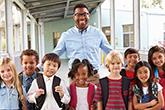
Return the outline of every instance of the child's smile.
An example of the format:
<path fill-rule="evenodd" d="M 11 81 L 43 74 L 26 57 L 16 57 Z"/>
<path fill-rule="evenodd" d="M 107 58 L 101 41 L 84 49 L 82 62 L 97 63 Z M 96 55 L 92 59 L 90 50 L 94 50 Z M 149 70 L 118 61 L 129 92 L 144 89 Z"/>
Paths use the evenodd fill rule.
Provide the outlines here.
<path fill-rule="evenodd" d="M 57 72 L 58 68 L 58 63 L 57 62 L 49 61 L 45 61 L 45 63 L 40 65 L 42 66 L 42 67 L 44 71 L 44 75 L 48 77 L 51 77 L 52 76 Z"/>
<path fill-rule="evenodd" d="M 139 80 L 140 80 L 144 87 L 145 86 L 147 85 L 147 82 L 150 76 L 150 71 L 147 67 L 143 66 L 141 67 L 137 70 L 137 76 Z"/>
<path fill-rule="evenodd" d="M 0 67 L 0 77 L 5 81 L 3 82 L 7 82 L 12 81 L 13 75 L 13 73 L 10 67 L 6 64 L 2 65 Z"/>
<path fill-rule="evenodd" d="M 88 70 L 86 66 L 84 67 L 85 66 L 80 66 L 78 69 L 76 74 L 75 75 L 76 83 L 77 87 L 87 87 L 88 85 L 87 81 L 88 75 Z"/>
<path fill-rule="evenodd" d="M 154 54 L 153 52 L 152 60 L 153 64 L 157 67 L 161 67 L 165 62 L 164 58 L 165 58 L 163 54 L 164 53 L 156 52 Z"/>

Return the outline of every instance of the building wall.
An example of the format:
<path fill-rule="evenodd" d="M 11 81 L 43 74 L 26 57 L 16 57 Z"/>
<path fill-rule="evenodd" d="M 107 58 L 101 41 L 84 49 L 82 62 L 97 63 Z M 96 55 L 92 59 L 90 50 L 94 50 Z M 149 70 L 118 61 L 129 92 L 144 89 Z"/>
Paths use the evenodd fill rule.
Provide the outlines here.
<path fill-rule="evenodd" d="M 165 13 L 156 13 L 151 11 L 149 12 L 145 11 L 141 11 L 140 16 L 140 24 L 141 28 L 140 33 L 141 37 L 140 40 L 140 44 L 141 50 L 147 50 L 153 45 L 161 45 L 157 42 L 159 41 L 163 41 L 163 25 L 165 22 Z M 116 36 L 114 36 L 118 38 L 118 44 L 116 44 L 116 49 L 124 49 L 123 46 L 123 25 L 126 25 L 133 24 L 133 12 L 128 10 L 116 10 L 115 15 L 115 32 Z M 103 8 L 102 11 L 102 27 L 106 27 L 110 26 L 110 9 Z"/>

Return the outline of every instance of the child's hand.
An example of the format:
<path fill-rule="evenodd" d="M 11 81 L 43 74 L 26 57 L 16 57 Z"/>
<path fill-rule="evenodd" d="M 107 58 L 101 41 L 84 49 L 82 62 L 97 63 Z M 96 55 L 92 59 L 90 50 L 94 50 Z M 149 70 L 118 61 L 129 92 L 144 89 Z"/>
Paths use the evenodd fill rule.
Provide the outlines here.
<path fill-rule="evenodd" d="M 42 94 L 44 94 L 44 90 L 43 89 L 39 89 L 35 91 L 37 92 L 36 93 L 35 98 L 37 98 Z"/>
<path fill-rule="evenodd" d="M 61 98 L 63 98 L 64 94 L 63 92 L 63 88 L 60 86 L 56 86 L 55 88 L 55 92 L 58 92 Z"/>
<path fill-rule="evenodd" d="M 150 102 L 151 106 L 153 106 L 157 104 L 157 100 L 155 99 L 154 99 Z"/>
<path fill-rule="evenodd" d="M 96 106 L 95 105 L 91 105 L 90 110 L 96 110 Z"/>
<path fill-rule="evenodd" d="M 73 107 L 69 107 L 69 110 L 74 110 L 74 108 Z"/>
<path fill-rule="evenodd" d="M 156 77 L 152 80 L 155 82 L 158 82 L 158 84 L 161 78 L 160 77 Z"/>

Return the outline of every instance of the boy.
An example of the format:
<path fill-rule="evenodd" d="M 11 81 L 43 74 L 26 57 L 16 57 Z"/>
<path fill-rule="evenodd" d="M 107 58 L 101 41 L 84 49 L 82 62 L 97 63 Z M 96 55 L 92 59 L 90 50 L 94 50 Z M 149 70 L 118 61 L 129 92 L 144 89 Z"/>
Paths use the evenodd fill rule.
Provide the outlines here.
<path fill-rule="evenodd" d="M 43 75 L 35 79 L 34 80 L 27 94 L 27 98 L 30 103 L 35 103 L 36 106 L 34 107 L 38 110 L 61 110 L 64 106 L 62 105 L 67 104 L 70 102 L 70 97 L 66 87 L 64 81 L 55 75 L 58 70 L 60 67 L 61 62 L 59 57 L 55 54 L 53 53 L 49 53 L 44 56 L 41 63 L 41 67 L 42 67 L 44 72 Z"/>
<path fill-rule="evenodd" d="M 20 72 L 18 77 L 19 77 L 20 82 L 23 86 L 25 88 L 26 92 L 27 93 L 30 87 L 33 80 L 37 77 L 41 75 L 41 73 L 37 73 L 35 70 L 36 67 L 39 61 L 39 57 L 37 52 L 35 50 L 29 49 L 27 49 L 23 51 L 20 56 L 21 62 L 22 68 L 23 66 L 24 71 Z M 34 105 L 29 103 L 27 100 L 27 104 L 28 110 L 32 110 L 34 109 Z"/>
<path fill-rule="evenodd" d="M 120 74 L 123 76 L 125 76 L 131 79 L 132 80 L 133 80 L 134 74 L 135 65 L 140 61 L 140 56 L 137 50 L 133 48 L 128 48 L 124 53 L 124 59 L 127 64 L 126 67 L 121 70 Z"/>
<path fill-rule="evenodd" d="M 107 77 L 105 77 L 99 80 L 100 83 L 97 85 L 97 89 L 96 91 L 94 100 L 97 101 L 98 110 L 110 110 L 108 109 L 115 110 L 132 110 L 132 102 L 131 89 L 130 84 L 131 80 L 130 79 L 126 77 L 122 77 L 120 74 L 121 69 L 124 63 L 123 60 L 123 58 L 119 51 L 113 50 L 106 56 L 106 66 L 109 70 L 111 72 L 109 76 Z"/>

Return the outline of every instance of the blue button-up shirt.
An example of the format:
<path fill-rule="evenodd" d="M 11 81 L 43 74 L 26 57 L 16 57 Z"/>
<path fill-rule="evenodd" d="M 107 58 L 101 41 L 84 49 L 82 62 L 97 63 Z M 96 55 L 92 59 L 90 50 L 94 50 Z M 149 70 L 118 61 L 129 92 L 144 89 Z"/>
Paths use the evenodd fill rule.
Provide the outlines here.
<path fill-rule="evenodd" d="M 0 84 L 1 88 L 0 89 L 0 110 L 14 110 L 12 109 L 17 110 L 19 110 L 19 107 L 18 94 L 17 90 L 14 90 L 13 94 L 12 92 L 14 88 L 14 84 L 13 84 L 8 88 L 2 80 L 1 86 Z"/>
<path fill-rule="evenodd" d="M 107 55 L 112 49 L 105 36 L 101 30 L 97 28 L 92 26 L 87 26 L 89 27 L 85 30 L 83 31 L 79 30 L 76 26 L 74 27 L 73 27 L 66 32 L 62 33 L 62 34 L 55 49 L 52 51 L 55 53 L 59 56 L 61 56 L 66 50 L 67 57 L 68 55 L 69 60 L 68 64 L 69 68 L 71 68 L 72 62 L 77 58 L 81 60 L 86 59 L 90 60 L 89 61 L 95 68 L 97 71 L 99 68 L 99 46 Z M 41 66 L 39 66 L 38 67 L 41 71 Z"/>
<path fill-rule="evenodd" d="M 32 76 L 25 75 L 27 74 L 24 72 L 23 73 L 23 87 L 25 88 L 26 92 L 27 93 L 29 89 L 29 86 L 31 86 L 33 80 L 37 78 L 37 74 L 35 70 L 34 73 Z M 32 104 L 31 104 L 26 100 L 27 105 L 28 109 L 28 110 L 32 110 Z M 31 78 L 33 79 L 29 81 L 28 81 L 30 77 Z"/>
<path fill-rule="evenodd" d="M 32 76 L 25 75 L 27 74 L 24 72 L 23 73 L 23 86 L 25 89 L 26 90 L 27 90 L 26 93 L 28 92 L 27 87 L 28 89 L 29 84 L 31 86 L 32 81 L 36 78 L 37 78 L 37 74 L 35 70 L 34 73 Z M 33 80 L 30 82 L 28 80 L 31 76 Z"/>

